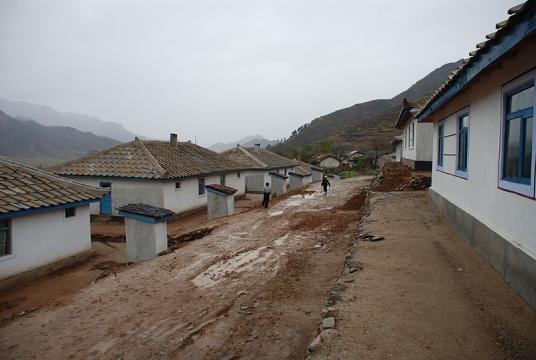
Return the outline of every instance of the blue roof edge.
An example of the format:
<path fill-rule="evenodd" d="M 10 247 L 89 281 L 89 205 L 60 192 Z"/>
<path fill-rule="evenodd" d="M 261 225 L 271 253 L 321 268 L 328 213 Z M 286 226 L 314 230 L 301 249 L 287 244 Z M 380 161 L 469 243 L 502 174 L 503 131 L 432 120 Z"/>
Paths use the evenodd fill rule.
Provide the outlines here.
<path fill-rule="evenodd" d="M 503 35 L 488 49 L 470 64 L 460 70 L 460 73 L 447 90 L 436 99 L 431 102 L 416 116 L 419 122 L 424 122 L 426 118 L 435 112 L 458 94 L 462 90 L 483 71 L 506 54 L 515 46 L 523 40 L 536 32 L 536 12 L 529 12 L 524 19 L 521 19 L 518 24 L 512 27 L 508 33 Z"/>

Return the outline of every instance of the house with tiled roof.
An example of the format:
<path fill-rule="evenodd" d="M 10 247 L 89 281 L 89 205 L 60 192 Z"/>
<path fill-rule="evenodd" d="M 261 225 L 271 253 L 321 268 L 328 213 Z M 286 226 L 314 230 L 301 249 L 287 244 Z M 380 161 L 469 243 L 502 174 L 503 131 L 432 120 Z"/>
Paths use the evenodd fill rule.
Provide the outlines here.
<path fill-rule="evenodd" d="M 433 158 L 432 185 L 429 190 L 432 200 L 461 237 L 498 271 L 509 284 L 530 304 L 536 308 L 536 128 L 534 121 L 536 102 L 536 0 L 530 0 L 509 10 L 509 18 L 496 25 L 497 31 L 486 36 L 486 40 L 476 45 L 477 49 L 471 53 L 469 57 L 432 96 L 416 115 L 420 122 L 430 123 L 433 127 Z"/>
<path fill-rule="evenodd" d="M 333 169 L 337 168 L 341 165 L 341 161 L 339 158 L 332 154 L 318 154 L 312 159 L 312 163 L 324 169 Z"/>
<path fill-rule="evenodd" d="M 104 195 L 105 191 L 66 179 L 41 170 L 6 160 L 0 158 L 0 281 L 0 289 L 10 279 L 16 276 L 27 272 L 63 262 L 64 264 L 69 260 L 88 252 L 91 248 L 89 207 L 91 202 L 97 202 Z"/>
<path fill-rule="evenodd" d="M 110 215 L 117 214 L 117 208 L 130 203 L 142 203 L 173 210 L 178 213 L 203 207 L 207 204 L 205 184 L 220 184 L 229 186 L 238 190 L 237 195 L 245 194 L 245 182 L 241 173 L 243 166 L 215 152 L 190 142 L 178 142 L 176 134 L 170 134 L 170 141 L 143 140 L 137 139 L 49 169 L 54 173 L 90 185 L 108 189 L 110 193 L 97 204 L 93 205 L 91 209 L 92 214 Z"/>
<path fill-rule="evenodd" d="M 432 168 L 432 136 L 433 128 L 432 124 L 419 122 L 415 116 L 426 101 L 426 97 L 417 101 L 403 100 L 402 108 L 395 124 L 396 128 L 402 130 L 402 141 L 400 145 L 400 161 L 408 166 L 412 169 L 418 171 L 430 171 Z"/>
<path fill-rule="evenodd" d="M 266 149 L 260 147 L 260 144 L 256 144 L 254 148 L 246 148 L 239 145 L 221 153 L 226 158 L 239 164 L 242 168 L 247 169 L 244 173 L 246 191 L 250 193 L 262 193 L 265 183 L 270 181 L 270 173 L 279 173 L 285 176 L 295 167 L 299 165 L 298 161 L 289 159 L 274 153 Z"/>

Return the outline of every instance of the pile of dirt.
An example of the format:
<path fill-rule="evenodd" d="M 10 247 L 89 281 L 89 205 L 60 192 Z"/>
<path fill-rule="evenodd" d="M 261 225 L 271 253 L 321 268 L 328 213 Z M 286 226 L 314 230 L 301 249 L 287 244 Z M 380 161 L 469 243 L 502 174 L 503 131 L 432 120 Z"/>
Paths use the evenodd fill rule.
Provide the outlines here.
<path fill-rule="evenodd" d="M 366 191 L 360 191 L 359 193 L 351 197 L 345 204 L 330 210 L 319 211 L 315 212 L 304 212 L 295 214 L 289 221 L 289 229 L 292 231 L 311 230 L 320 228 L 324 231 L 333 232 L 342 232 L 351 222 L 359 219 L 361 215 L 361 210 L 366 203 L 367 193 Z M 358 212 L 357 215 L 354 211 Z"/>
<path fill-rule="evenodd" d="M 353 196 L 343 205 L 337 208 L 337 209 L 344 210 L 355 210 L 360 211 L 365 203 L 367 198 L 367 194 L 366 190 L 362 190 L 357 194 Z"/>
<path fill-rule="evenodd" d="M 213 231 L 215 227 L 211 227 L 207 228 L 202 228 L 185 234 L 175 235 L 168 236 L 168 249 L 157 254 L 160 256 L 172 253 L 177 249 L 183 246 L 185 242 L 187 242 L 195 240 L 200 239 L 208 235 Z"/>
<path fill-rule="evenodd" d="M 114 275 L 121 272 L 126 270 L 130 265 L 134 264 L 133 262 L 129 262 L 121 263 L 114 261 L 105 261 L 103 262 L 96 263 L 91 266 L 90 270 L 101 270 L 100 274 L 97 276 L 96 281 L 106 277 L 113 274 Z"/>
<path fill-rule="evenodd" d="M 104 243 L 111 242 L 119 243 L 122 242 L 126 242 L 126 236 L 123 234 L 114 234 L 98 233 L 94 233 L 92 234 L 91 235 L 91 241 L 106 242 Z"/>
<path fill-rule="evenodd" d="M 376 191 L 387 192 L 392 191 L 396 191 L 405 186 L 411 180 L 412 176 L 410 168 L 403 164 L 399 162 L 391 162 L 385 164 L 381 169 L 380 174 L 375 178 L 372 186 L 372 190 Z"/>

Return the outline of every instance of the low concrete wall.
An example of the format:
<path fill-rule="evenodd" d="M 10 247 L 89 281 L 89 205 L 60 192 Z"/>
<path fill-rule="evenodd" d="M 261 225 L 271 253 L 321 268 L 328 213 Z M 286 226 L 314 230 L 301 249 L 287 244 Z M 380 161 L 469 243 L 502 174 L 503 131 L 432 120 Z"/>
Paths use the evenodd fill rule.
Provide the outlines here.
<path fill-rule="evenodd" d="M 466 212 L 459 208 L 430 188 L 429 193 L 431 200 L 461 238 L 477 251 L 496 271 L 500 273 L 509 285 L 522 297 L 527 301 L 530 306 L 536 309 L 536 260 L 531 257 L 472 216 Z"/>

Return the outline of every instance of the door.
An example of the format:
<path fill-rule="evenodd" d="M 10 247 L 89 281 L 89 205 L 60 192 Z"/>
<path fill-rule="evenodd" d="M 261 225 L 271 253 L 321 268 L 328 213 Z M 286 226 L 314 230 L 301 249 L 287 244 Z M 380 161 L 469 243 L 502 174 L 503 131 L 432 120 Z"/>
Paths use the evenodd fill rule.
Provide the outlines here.
<path fill-rule="evenodd" d="M 112 213 L 112 206 L 111 191 L 112 191 L 110 182 L 101 182 L 99 187 L 109 189 L 109 192 L 101 198 L 100 203 L 100 215 L 111 215 Z"/>

